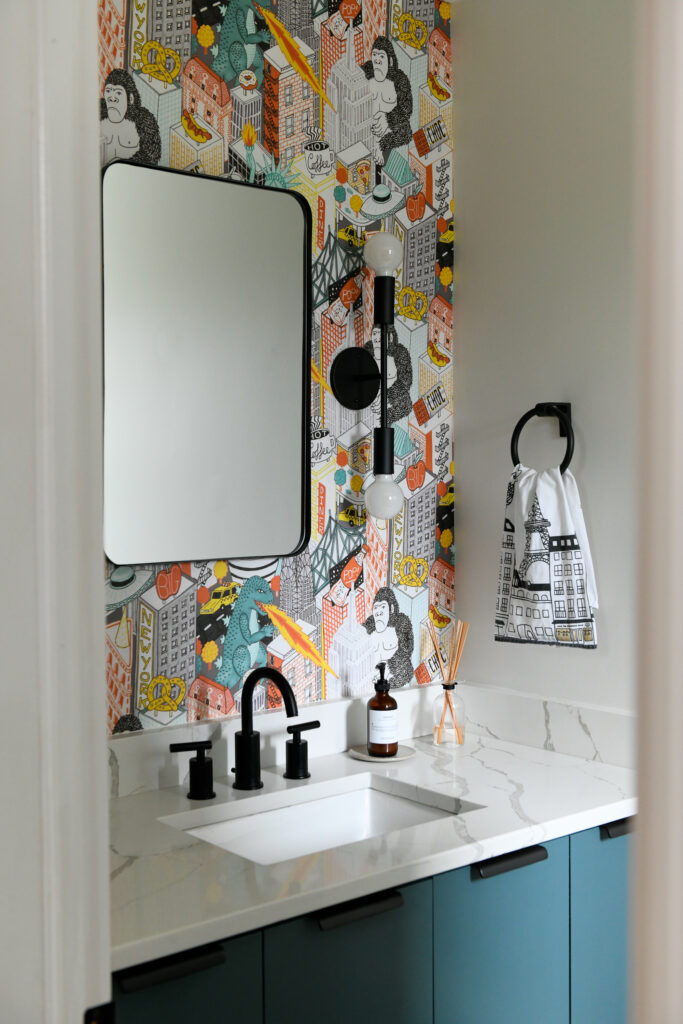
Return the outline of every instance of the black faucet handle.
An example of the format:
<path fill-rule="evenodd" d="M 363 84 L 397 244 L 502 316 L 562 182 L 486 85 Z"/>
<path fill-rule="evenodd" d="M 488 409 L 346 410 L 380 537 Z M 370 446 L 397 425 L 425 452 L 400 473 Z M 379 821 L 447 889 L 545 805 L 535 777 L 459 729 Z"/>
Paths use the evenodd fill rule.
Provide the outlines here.
<path fill-rule="evenodd" d="M 287 727 L 287 731 L 294 737 L 286 742 L 286 770 L 284 774 L 285 778 L 299 780 L 309 778 L 311 774 L 308 770 L 308 742 L 302 738 L 300 733 L 320 727 L 320 721 L 311 721 L 293 725 Z"/>
<path fill-rule="evenodd" d="M 287 732 L 294 735 L 294 742 L 305 742 L 300 739 L 300 732 L 311 730 L 320 727 L 320 722 L 316 720 L 313 721 L 287 726 Z"/>
<path fill-rule="evenodd" d="M 176 752 L 197 751 L 196 756 L 191 758 L 189 762 L 190 785 L 187 797 L 193 800 L 204 800 L 213 798 L 216 794 L 213 790 L 213 765 L 211 757 L 205 757 L 205 752 L 211 749 L 213 743 L 209 740 L 172 743 L 169 747 L 170 752 Z"/>

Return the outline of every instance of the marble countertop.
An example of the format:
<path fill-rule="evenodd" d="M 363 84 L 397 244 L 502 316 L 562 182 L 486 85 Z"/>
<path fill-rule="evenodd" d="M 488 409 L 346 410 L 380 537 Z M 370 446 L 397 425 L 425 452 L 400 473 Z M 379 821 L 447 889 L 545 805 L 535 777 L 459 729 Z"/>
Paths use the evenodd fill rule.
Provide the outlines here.
<path fill-rule="evenodd" d="M 377 837 L 270 865 L 256 864 L 162 822 L 158 819 L 209 805 L 187 800 L 186 787 L 171 787 L 118 798 L 111 801 L 111 886 L 112 970 L 117 970 L 455 868 L 634 814 L 636 810 L 636 773 L 628 769 L 481 736 L 469 736 L 463 748 L 451 751 L 433 746 L 430 736 L 407 741 L 417 752 L 413 759 L 377 765 L 355 760 L 343 753 L 310 760 L 311 779 L 303 782 L 284 781 L 281 769 L 264 769 L 262 795 L 369 772 L 478 806 L 474 809 Z M 211 808 L 255 796 L 232 790 L 231 779 L 217 779 Z"/>

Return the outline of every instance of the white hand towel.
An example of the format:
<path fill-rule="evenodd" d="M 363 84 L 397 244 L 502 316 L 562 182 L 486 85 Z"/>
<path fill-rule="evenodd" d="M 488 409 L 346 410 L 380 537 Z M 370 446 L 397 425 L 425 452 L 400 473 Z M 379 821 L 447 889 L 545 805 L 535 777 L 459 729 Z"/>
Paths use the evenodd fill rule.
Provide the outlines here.
<path fill-rule="evenodd" d="M 561 475 L 559 467 L 538 472 L 517 464 L 508 485 L 495 618 L 495 640 L 502 641 L 596 648 L 597 640 L 593 611 L 598 605 L 594 570 L 576 481 L 568 469 Z"/>

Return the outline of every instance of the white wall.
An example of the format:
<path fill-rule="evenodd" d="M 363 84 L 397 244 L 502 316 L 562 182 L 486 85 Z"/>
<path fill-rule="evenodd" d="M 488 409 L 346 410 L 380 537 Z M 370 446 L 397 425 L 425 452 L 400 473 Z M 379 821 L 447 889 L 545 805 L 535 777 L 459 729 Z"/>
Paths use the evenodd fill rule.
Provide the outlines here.
<path fill-rule="evenodd" d="M 530 693 L 624 709 L 635 707 L 636 321 L 634 290 L 634 18 L 631 0 L 462 0 L 456 73 L 459 120 L 456 192 L 460 227 L 461 277 L 456 343 L 457 606 L 459 615 L 473 623 L 461 671 L 467 681 L 506 686 Z M 571 401 L 577 445 L 572 467 L 580 489 L 597 576 L 599 596 L 598 651 L 564 650 L 493 642 L 493 622 L 506 483 L 511 471 L 510 437 L 517 418 L 540 401 Z M 538 469 L 562 460 L 565 442 L 557 437 L 557 421 L 534 419 L 521 434 L 520 459 Z"/>

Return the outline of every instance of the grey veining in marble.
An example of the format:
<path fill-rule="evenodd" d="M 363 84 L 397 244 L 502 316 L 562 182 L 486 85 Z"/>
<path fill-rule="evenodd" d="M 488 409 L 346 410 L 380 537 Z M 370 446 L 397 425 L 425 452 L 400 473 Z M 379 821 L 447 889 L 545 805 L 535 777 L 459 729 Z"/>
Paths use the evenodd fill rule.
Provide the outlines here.
<path fill-rule="evenodd" d="M 430 736 L 411 741 L 417 755 L 410 760 L 382 765 L 359 762 L 342 753 L 311 759 L 312 782 L 327 781 L 334 785 L 353 774 L 369 772 L 428 793 L 462 800 L 478 808 L 398 831 L 271 865 L 260 865 L 205 842 L 158 820 L 201 806 L 187 800 L 185 787 L 150 790 L 111 801 L 111 875 L 113 969 L 118 969 L 401 884 L 635 813 L 635 773 L 595 760 L 595 750 L 587 743 L 585 757 L 573 757 L 539 746 L 523 746 L 470 731 L 464 747 L 448 750 L 434 746 Z M 264 795 L 281 793 L 289 803 L 302 797 L 286 795 L 310 784 L 283 780 L 280 769 L 264 769 Z M 232 790 L 229 779 L 218 779 L 211 813 L 220 820 L 221 807 L 236 807 L 235 801 L 254 797 Z"/>

